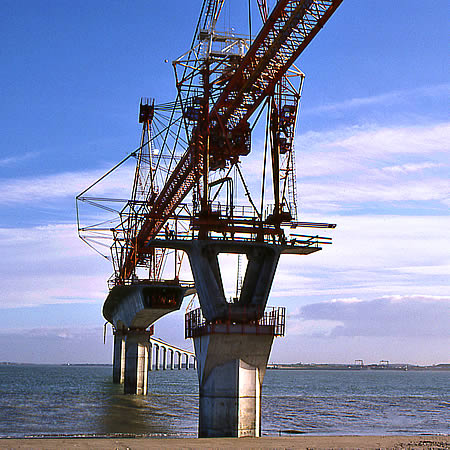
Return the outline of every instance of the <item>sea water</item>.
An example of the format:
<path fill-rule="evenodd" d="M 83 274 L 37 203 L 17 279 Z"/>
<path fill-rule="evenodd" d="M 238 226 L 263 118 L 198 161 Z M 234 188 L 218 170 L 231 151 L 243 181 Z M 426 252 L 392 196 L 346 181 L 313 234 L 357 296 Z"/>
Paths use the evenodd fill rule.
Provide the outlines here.
<path fill-rule="evenodd" d="M 0 437 L 53 436 L 115 436 L 196 437 L 198 422 L 198 385 L 196 372 L 192 370 L 154 371 L 149 373 L 149 394 L 145 396 L 123 395 L 123 386 L 112 384 L 112 367 L 93 366 L 0 365 Z M 268 370 L 264 379 L 262 405 L 262 431 L 264 435 L 314 434 L 319 435 L 354 434 L 362 435 L 405 434 L 448 434 L 450 421 L 450 372 L 428 371 L 410 371 L 362 370 L 354 371 Z"/>

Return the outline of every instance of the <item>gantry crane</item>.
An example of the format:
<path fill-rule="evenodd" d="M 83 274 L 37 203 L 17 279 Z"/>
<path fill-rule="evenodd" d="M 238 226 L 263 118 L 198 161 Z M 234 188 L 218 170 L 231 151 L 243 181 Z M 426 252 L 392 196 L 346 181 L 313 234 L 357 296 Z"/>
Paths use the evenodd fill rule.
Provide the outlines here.
<path fill-rule="evenodd" d="M 192 124 L 189 147 L 176 167 L 151 208 L 148 219 L 144 222 L 137 236 L 135 246 L 128 250 L 121 269 L 120 277 L 126 279 L 133 271 L 141 249 L 158 233 L 176 208 L 203 176 L 203 192 L 199 192 L 201 208 L 198 217 L 204 219 L 200 224 L 203 232 L 214 225 L 208 223 L 209 208 L 208 201 L 208 171 L 237 162 L 240 156 L 247 155 L 250 151 L 251 132 L 248 120 L 258 107 L 267 97 L 275 94 L 277 85 L 298 57 L 343 0 L 314 0 L 304 1 L 280 0 L 277 4 L 258 35 L 222 89 L 219 98 L 211 100 L 211 74 L 212 56 L 208 54 L 197 70 L 202 74 L 204 91 L 199 100 L 198 114 Z M 211 24 L 210 30 L 199 30 L 198 40 L 210 42 L 215 39 L 214 26 L 224 1 L 206 1 L 205 25 Z M 279 138 L 280 119 L 292 126 L 294 115 L 288 116 L 290 108 L 282 111 L 288 114 L 280 118 L 278 107 L 291 106 L 272 103 L 272 119 L 275 123 L 272 132 L 275 142 Z M 284 219 L 281 208 L 279 192 L 275 192 L 275 209 L 272 219 L 274 223 L 279 223 Z M 280 141 L 273 143 L 272 158 L 275 174 L 280 173 L 277 167 L 280 151 Z M 259 1 L 264 17 L 267 10 L 265 2 Z M 283 94 L 279 93 L 277 97 L 281 100 Z M 284 147 L 282 151 L 290 150 Z"/>
<path fill-rule="evenodd" d="M 243 236 L 253 241 L 284 240 L 283 224 L 325 227 L 330 225 L 298 222 L 296 209 L 294 138 L 298 107 L 304 76 L 293 64 L 343 0 L 278 0 L 270 13 L 266 0 L 256 0 L 263 26 L 255 37 L 217 31 L 217 25 L 226 0 L 204 0 L 191 48 L 173 63 L 176 78 L 177 96 L 172 104 L 156 105 L 151 101 L 140 102 L 140 122 L 144 125 L 140 148 L 130 156 L 136 157 L 137 165 L 132 197 L 119 212 L 120 222 L 109 230 L 113 233 L 112 256 L 115 268 L 113 285 L 127 284 L 135 277 L 137 267 L 147 267 L 149 280 L 161 277 L 165 251 L 149 244 L 163 232 L 167 239 L 169 231 L 179 237 L 183 229 L 184 238 L 205 239 L 215 234 L 232 238 Z M 260 205 L 252 199 L 240 167 L 240 160 L 251 152 L 252 132 L 265 107 L 267 112 L 266 143 Z M 253 211 L 238 214 L 231 194 L 227 196 L 227 206 L 225 211 L 214 204 L 219 189 L 234 190 L 231 170 L 237 172 Z M 272 207 L 264 210 L 267 153 L 271 160 L 272 192 Z M 103 200 L 86 196 L 86 190 L 77 199 L 94 202 Z M 95 227 L 80 227 L 81 233 L 92 233 Z M 310 237 L 298 235 L 305 243 Z M 159 126 L 152 135 L 152 130 L 158 120 Z M 192 202 L 185 202 L 191 192 Z M 158 113 L 166 117 L 157 119 Z M 155 147 L 158 138 L 160 148 Z"/>

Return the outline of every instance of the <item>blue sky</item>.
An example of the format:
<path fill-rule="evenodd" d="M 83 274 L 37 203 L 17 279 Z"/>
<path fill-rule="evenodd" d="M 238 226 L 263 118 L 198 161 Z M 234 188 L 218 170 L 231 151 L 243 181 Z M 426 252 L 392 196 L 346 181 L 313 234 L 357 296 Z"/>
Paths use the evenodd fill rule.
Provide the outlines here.
<path fill-rule="evenodd" d="M 342 362 L 387 360 L 429 364 L 449 361 L 450 335 L 450 243 L 446 233 L 449 228 L 449 149 L 450 121 L 448 111 L 450 87 L 447 58 L 448 1 L 397 0 L 388 4 L 374 0 L 346 0 L 300 58 L 297 64 L 306 75 L 296 142 L 298 192 L 302 219 L 337 223 L 333 245 L 309 257 L 282 257 L 269 304 L 289 307 L 287 337 L 276 340 L 271 359 L 275 361 Z M 110 330 L 106 347 L 103 343 L 103 320 L 101 311 L 112 267 L 80 242 L 76 234 L 74 196 L 138 145 L 140 130 L 137 115 L 140 96 L 156 97 L 158 103 L 174 99 L 173 67 L 163 61 L 176 59 L 189 47 L 201 2 L 174 0 L 169 2 L 134 1 L 87 2 L 3 0 L 0 4 L 0 78 L 0 250 L 1 298 L 0 361 L 61 362 L 109 362 L 111 358 Z M 184 347 L 191 345 L 183 339 L 183 310 L 157 323 L 157 335 Z M 237 28 L 248 19 L 238 15 L 239 0 L 231 0 L 230 21 Z M 248 164 L 262 157 L 256 148 L 248 158 Z"/>

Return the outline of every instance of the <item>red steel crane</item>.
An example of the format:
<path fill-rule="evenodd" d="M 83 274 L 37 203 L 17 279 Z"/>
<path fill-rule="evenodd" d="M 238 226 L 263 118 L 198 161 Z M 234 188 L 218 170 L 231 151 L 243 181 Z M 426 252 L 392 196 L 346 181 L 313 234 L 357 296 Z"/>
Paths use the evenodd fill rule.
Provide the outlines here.
<path fill-rule="evenodd" d="M 240 235 L 258 241 L 284 239 L 282 224 L 325 227 L 329 224 L 313 224 L 297 221 L 295 182 L 295 160 L 293 143 L 299 102 L 304 76 L 293 64 L 339 6 L 343 0 L 278 0 L 270 13 L 266 0 L 256 0 L 263 25 L 256 37 L 239 35 L 233 31 L 219 32 L 216 28 L 226 0 L 203 0 L 201 12 L 190 50 L 173 62 L 178 97 L 172 104 L 156 105 L 151 100 L 141 101 L 140 115 L 143 131 L 139 149 L 128 156 L 137 158 L 132 196 L 118 212 L 119 222 L 108 228 L 103 221 L 91 227 L 79 227 L 80 235 L 91 237 L 98 233 L 112 233 L 113 241 L 111 250 L 114 267 L 113 284 L 119 285 L 131 282 L 139 266 L 149 269 L 148 279 L 161 278 L 165 250 L 149 244 L 163 232 L 168 238 L 169 222 L 176 228 L 184 219 L 184 238 L 206 239 L 213 233 L 234 237 Z M 253 201 L 240 168 L 241 158 L 251 152 L 252 132 L 263 111 L 267 111 L 264 165 L 260 207 Z M 238 212 L 233 200 L 234 181 L 231 175 L 232 169 L 241 180 L 245 194 L 251 205 L 251 214 Z M 266 175 L 266 158 L 271 160 L 273 203 L 269 211 L 264 212 L 264 186 Z M 228 189 L 226 211 L 217 206 L 217 189 Z M 86 196 L 87 189 L 76 198 L 98 206 L 105 198 Z M 192 193 L 192 203 L 184 203 L 188 193 Z M 104 209 L 112 212 L 115 208 L 109 204 Z M 308 242 L 309 236 L 298 235 Z"/>
<path fill-rule="evenodd" d="M 137 236 L 135 245 L 128 252 L 123 262 L 120 277 L 126 279 L 132 274 L 141 249 L 156 236 L 175 209 L 198 182 L 202 176 L 206 177 L 209 171 L 225 165 L 229 161 L 234 161 L 250 152 L 250 131 L 248 120 L 258 107 L 268 96 L 273 95 L 277 85 L 302 52 L 331 16 L 343 0 L 279 0 L 275 7 L 234 73 L 224 87 L 213 107 L 209 110 L 209 102 L 203 99 L 204 108 L 193 130 L 188 148 L 153 204 L 148 218 L 143 224 Z M 223 1 L 207 1 L 207 11 L 214 21 L 223 5 Z M 208 81 L 208 63 L 206 59 L 204 70 L 205 96 L 209 96 Z M 264 1 L 258 1 L 264 16 L 268 12 Z M 203 192 L 203 212 L 207 214 L 206 207 L 207 193 Z M 203 187 L 206 191 L 207 181 Z"/>

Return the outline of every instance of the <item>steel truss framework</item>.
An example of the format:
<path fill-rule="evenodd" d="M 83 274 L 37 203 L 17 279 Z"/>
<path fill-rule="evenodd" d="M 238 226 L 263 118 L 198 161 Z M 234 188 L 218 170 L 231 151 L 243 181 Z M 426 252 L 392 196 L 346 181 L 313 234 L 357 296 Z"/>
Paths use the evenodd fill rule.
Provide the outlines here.
<path fill-rule="evenodd" d="M 113 220 L 104 218 L 91 225 L 83 225 L 79 214 L 79 234 L 90 246 L 105 245 L 103 239 L 108 238 L 114 270 L 111 285 L 134 283 L 142 269 L 149 280 L 161 280 L 167 258 L 167 249 L 148 244 L 156 239 L 240 239 L 271 242 L 286 242 L 284 226 L 304 226 L 329 227 L 333 225 L 297 221 L 294 140 L 298 108 L 304 77 L 303 73 L 293 65 L 298 57 L 338 7 L 342 0 L 278 0 L 270 14 L 266 0 L 256 0 L 263 26 L 256 37 L 232 32 L 219 32 L 216 28 L 226 0 L 204 0 L 191 48 L 173 63 L 178 96 L 173 103 L 156 105 L 152 99 L 141 100 L 139 120 L 143 127 L 139 148 L 76 198 L 79 212 L 82 204 L 89 204 L 114 215 Z M 241 166 L 241 158 L 250 153 L 252 132 L 265 113 L 266 121 L 260 201 L 251 194 Z M 136 163 L 131 199 L 123 200 L 92 195 L 94 188 L 115 170 L 133 157 Z M 310 246 L 331 243 L 328 238 L 290 233 L 290 242 L 294 245 Z M 182 253 L 175 251 L 175 279 L 179 276 Z M 245 205 L 236 204 L 238 184 L 247 201 Z M 271 194 L 265 192 L 269 165 L 271 170 L 272 186 Z M 193 199 L 186 200 L 190 192 Z"/>

